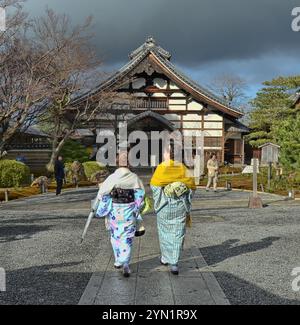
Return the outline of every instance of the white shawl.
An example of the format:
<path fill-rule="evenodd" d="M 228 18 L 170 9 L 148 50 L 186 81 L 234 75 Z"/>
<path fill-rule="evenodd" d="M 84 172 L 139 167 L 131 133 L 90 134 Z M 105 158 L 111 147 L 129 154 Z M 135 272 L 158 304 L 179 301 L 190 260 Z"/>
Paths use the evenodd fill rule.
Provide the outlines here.
<path fill-rule="evenodd" d="M 120 168 L 116 170 L 114 174 L 110 175 L 100 187 L 98 194 L 98 196 L 99 200 L 102 196 L 110 194 L 113 189 L 115 188 L 126 189 L 126 190 L 131 189 L 143 189 L 144 191 L 144 186 L 142 182 L 137 175 L 133 173 L 127 168 Z"/>

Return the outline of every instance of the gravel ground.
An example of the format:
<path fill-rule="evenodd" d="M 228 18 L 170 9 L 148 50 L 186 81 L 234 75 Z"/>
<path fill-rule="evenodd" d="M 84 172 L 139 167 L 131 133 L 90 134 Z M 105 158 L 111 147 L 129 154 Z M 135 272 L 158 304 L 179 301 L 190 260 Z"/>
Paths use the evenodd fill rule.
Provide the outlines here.
<path fill-rule="evenodd" d="M 243 208 L 223 209 L 216 208 L 202 209 L 194 218 L 194 227 L 190 234 L 195 244 L 200 250 L 210 269 L 214 274 L 231 304 L 300 304 L 300 292 L 295 293 L 292 289 L 293 278 L 291 274 L 293 269 L 300 266 L 300 204 L 274 203 L 261 210 L 251 210 Z"/>
<path fill-rule="evenodd" d="M 291 271 L 296 267 L 300 267 L 300 202 L 286 202 L 276 196 L 265 196 L 265 202 L 270 204 L 262 210 L 252 210 L 246 209 L 248 193 L 231 192 L 207 193 L 200 191 L 196 197 L 193 218 L 193 228 L 187 232 L 195 246 L 199 248 L 207 263 L 219 282 L 231 304 L 300 304 L 300 293 L 293 292 Z M 89 210 L 89 202 L 94 196 L 94 192 L 90 190 L 70 193 L 57 198 L 52 195 L 33 198 L 14 202 L 0 206 L 0 266 L 7 271 L 7 292 L 0 294 L 0 304 L 77 304 L 93 273 L 109 258 L 111 251 L 106 232 L 100 220 L 94 220 L 87 239 L 83 245 L 79 246 L 79 238 Z M 146 218 L 146 225 L 150 225 L 151 216 Z"/>
<path fill-rule="evenodd" d="M 57 200 L 55 197 L 26 200 L 22 202 L 12 203 L 8 206 L 0 208 L 0 266 L 6 270 L 7 276 L 7 292 L 0 294 L 0 304 L 77 304 L 93 272 L 97 271 L 97 265 L 105 255 L 105 251 L 101 249 L 102 254 L 99 256 L 100 246 L 107 247 L 107 234 L 100 225 L 101 221 L 95 220 L 90 229 L 87 241 L 80 247 L 79 242 L 79 237 L 83 229 L 89 209 L 88 202 L 94 195 L 89 193 L 63 196 Z M 66 206 L 65 201 L 69 201 L 73 201 Z M 29 209 L 28 202 L 32 202 Z"/>

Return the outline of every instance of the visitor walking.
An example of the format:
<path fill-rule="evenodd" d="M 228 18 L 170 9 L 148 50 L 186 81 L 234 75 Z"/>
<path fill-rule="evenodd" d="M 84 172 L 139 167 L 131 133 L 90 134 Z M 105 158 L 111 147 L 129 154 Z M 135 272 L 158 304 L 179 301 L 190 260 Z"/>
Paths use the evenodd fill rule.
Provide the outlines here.
<path fill-rule="evenodd" d="M 171 273 L 175 275 L 179 275 L 179 261 L 183 245 L 186 232 L 186 226 L 190 217 L 192 194 L 196 188 L 194 178 L 190 176 L 187 168 L 181 163 L 174 161 L 174 151 L 172 147 L 164 155 L 165 161 L 157 167 L 156 171 L 151 181 L 151 187 L 153 192 L 154 206 L 157 216 L 157 222 L 161 253 L 160 262 L 164 265 L 169 265 Z"/>
<path fill-rule="evenodd" d="M 206 191 L 209 191 L 212 184 L 213 184 L 214 192 L 217 192 L 218 180 L 219 169 L 219 165 L 216 154 L 214 152 L 210 157 L 210 158 L 207 164 L 208 174 L 208 181 L 206 189 Z"/>
<path fill-rule="evenodd" d="M 114 265 L 116 269 L 123 269 L 123 273 L 124 277 L 129 277 L 131 273 L 130 266 L 133 242 L 137 229 L 137 224 L 138 220 L 142 220 L 140 212 L 144 205 L 145 192 L 143 184 L 136 174 L 132 173 L 128 168 L 123 167 L 116 170 L 115 173 L 108 177 L 105 182 L 101 185 L 98 195 L 99 204 L 97 210 L 97 217 L 106 217 L 107 227 L 110 231 L 112 248 L 114 253 L 115 261 Z"/>
<path fill-rule="evenodd" d="M 65 178 L 65 172 L 64 168 L 63 157 L 62 156 L 58 156 L 57 161 L 56 160 L 54 170 L 56 182 L 57 183 L 56 194 L 57 196 L 60 195 L 63 187 L 63 183 Z"/>

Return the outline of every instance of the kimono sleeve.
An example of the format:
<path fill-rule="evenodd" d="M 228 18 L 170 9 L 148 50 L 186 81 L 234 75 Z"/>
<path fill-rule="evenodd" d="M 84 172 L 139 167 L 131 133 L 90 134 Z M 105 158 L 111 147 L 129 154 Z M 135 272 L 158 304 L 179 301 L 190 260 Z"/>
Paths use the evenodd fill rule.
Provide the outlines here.
<path fill-rule="evenodd" d="M 141 189 L 138 189 L 134 191 L 135 199 L 135 205 L 137 210 L 139 211 L 143 208 L 144 204 L 145 195 L 145 191 Z"/>
<path fill-rule="evenodd" d="M 98 218 L 102 218 L 108 216 L 109 214 L 112 210 L 112 199 L 110 195 L 106 195 L 98 197 L 99 203 L 97 210 L 96 215 Z"/>

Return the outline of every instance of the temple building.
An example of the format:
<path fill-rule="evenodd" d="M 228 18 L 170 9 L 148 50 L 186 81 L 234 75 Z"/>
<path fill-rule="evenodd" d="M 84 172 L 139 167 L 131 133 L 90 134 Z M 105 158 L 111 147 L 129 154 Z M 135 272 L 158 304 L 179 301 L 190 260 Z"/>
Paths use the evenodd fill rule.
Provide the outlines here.
<path fill-rule="evenodd" d="M 243 164 L 245 159 L 244 146 L 244 136 L 250 130 L 238 120 L 243 117 L 243 113 L 192 80 L 171 63 L 171 54 L 159 46 L 151 36 L 143 44 L 129 55 L 130 61 L 116 73 L 90 91 L 77 98 L 73 104 L 79 105 L 83 103 L 88 96 L 92 96 L 102 91 L 110 91 L 129 96 L 135 100 L 125 101 L 123 107 L 120 103 L 116 110 L 118 114 L 117 119 L 123 119 L 128 121 L 128 131 L 141 130 L 146 132 L 168 130 L 180 130 L 185 137 L 192 136 L 196 130 L 203 131 L 205 137 L 204 144 L 206 161 L 212 152 L 217 153 L 220 163 L 228 162 L 234 164 Z M 98 129 L 115 129 L 111 122 L 115 120 L 113 107 L 109 118 L 104 114 L 100 115 L 90 123 L 89 127 L 94 127 Z M 119 112 L 123 111 L 123 115 Z"/>

